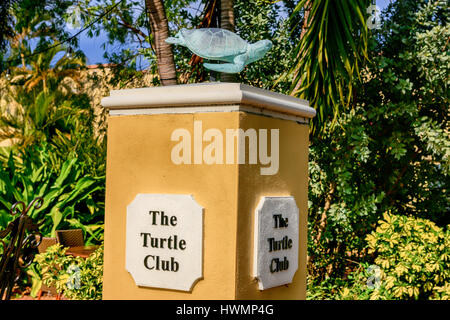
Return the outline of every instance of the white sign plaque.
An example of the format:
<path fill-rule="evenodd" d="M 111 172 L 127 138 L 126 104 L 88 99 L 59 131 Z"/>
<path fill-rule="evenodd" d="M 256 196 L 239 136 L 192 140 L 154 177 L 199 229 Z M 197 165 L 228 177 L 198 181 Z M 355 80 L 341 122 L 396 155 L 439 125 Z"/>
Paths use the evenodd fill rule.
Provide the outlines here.
<path fill-rule="evenodd" d="M 293 197 L 262 197 L 256 210 L 255 215 L 254 252 L 253 275 L 259 282 L 259 289 L 263 290 L 282 285 L 288 284 L 292 282 L 294 275 L 298 268 L 299 232 L 299 210 Z"/>
<path fill-rule="evenodd" d="M 202 277 L 203 243 L 203 208 L 195 201 L 191 195 L 163 194 L 138 194 L 134 200 L 127 206 L 126 243 L 126 268 L 138 286 L 152 287 L 185 291 L 191 291 L 195 282 Z"/>

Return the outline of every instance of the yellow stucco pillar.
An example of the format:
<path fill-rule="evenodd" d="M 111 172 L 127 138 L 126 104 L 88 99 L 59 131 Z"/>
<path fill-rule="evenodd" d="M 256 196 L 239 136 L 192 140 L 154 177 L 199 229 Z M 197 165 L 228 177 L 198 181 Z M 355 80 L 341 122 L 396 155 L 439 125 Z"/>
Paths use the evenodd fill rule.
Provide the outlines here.
<path fill-rule="evenodd" d="M 113 91 L 101 102 L 109 109 L 106 192 L 104 274 L 103 299 L 305 299 L 306 287 L 308 140 L 308 120 L 316 114 L 306 101 L 236 83 L 210 83 Z M 289 237 L 282 241 L 269 240 L 271 254 L 292 254 L 292 247 L 298 252 L 298 267 L 290 283 L 262 290 L 255 273 L 257 242 L 254 238 L 267 236 L 268 229 L 254 230 L 258 208 L 264 197 L 291 197 L 298 208 L 298 220 L 290 219 L 289 227 L 298 234 L 298 246 L 293 246 Z M 283 269 L 296 265 L 295 261 L 271 260 L 266 263 L 269 274 L 276 282 Z M 195 280 L 186 280 L 187 274 Z"/>

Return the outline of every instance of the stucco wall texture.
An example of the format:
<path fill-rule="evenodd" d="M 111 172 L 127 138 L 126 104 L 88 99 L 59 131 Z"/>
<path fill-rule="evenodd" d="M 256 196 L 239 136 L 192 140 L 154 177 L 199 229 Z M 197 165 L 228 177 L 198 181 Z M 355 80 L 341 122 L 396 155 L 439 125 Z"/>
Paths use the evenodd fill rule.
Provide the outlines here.
<path fill-rule="evenodd" d="M 106 191 L 104 278 L 103 299 L 146 299 L 150 300 L 191 299 L 201 300 L 216 299 L 232 300 L 237 299 L 306 299 L 307 203 L 308 155 L 308 125 L 291 121 L 237 111 L 233 112 L 216 112 L 113 116 L 108 119 L 108 141 Z M 191 292 L 186 292 L 137 286 L 125 268 L 126 208 L 138 193 L 179 194 L 191 194 L 204 210 L 203 243 L 203 278 L 194 285 Z M 299 267 L 291 284 L 262 291 L 258 290 L 258 282 L 252 277 L 254 212 L 261 196 L 294 196 L 300 212 L 299 227 Z M 186 128 L 194 138 L 194 121 L 202 121 L 203 132 L 210 128 L 219 129 L 225 138 L 226 129 L 274 129 L 279 129 L 279 171 L 274 175 L 260 175 L 261 164 L 174 164 L 171 159 L 172 148 L 178 143 L 171 140 L 172 132 L 179 128 Z"/>

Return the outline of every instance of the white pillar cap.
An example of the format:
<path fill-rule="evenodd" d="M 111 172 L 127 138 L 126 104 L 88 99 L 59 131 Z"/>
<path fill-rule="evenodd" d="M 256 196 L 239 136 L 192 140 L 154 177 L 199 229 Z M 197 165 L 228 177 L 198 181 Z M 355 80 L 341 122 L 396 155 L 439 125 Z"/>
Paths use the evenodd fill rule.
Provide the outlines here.
<path fill-rule="evenodd" d="M 112 90 L 109 97 L 102 98 L 101 104 L 110 110 L 111 115 L 151 114 L 156 113 L 188 113 L 203 112 L 246 111 L 253 111 L 257 109 L 257 113 L 268 114 L 279 113 L 289 116 L 307 118 L 312 118 L 316 115 L 316 111 L 310 107 L 308 101 L 238 83 L 219 83 L 207 83 L 154 87 L 120 90 Z M 225 107 L 227 106 L 235 106 L 236 110 Z"/>

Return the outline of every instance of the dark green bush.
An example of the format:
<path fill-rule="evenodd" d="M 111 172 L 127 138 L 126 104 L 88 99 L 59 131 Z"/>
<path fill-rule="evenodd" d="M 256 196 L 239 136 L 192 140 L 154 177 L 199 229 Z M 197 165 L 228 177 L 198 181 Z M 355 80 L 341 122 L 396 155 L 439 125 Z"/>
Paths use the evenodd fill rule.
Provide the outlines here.
<path fill-rule="evenodd" d="M 55 236 L 55 230 L 60 229 L 81 228 L 84 232 L 87 243 L 96 243 L 101 240 L 103 231 L 104 211 L 104 199 L 105 177 L 94 177 L 83 173 L 82 163 L 69 153 L 65 160 L 54 158 L 52 154 L 44 144 L 42 147 L 33 147 L 21 154 L 11 152 L 8 159 L 5 163 L 0 162 L 0 229 L 5 229 L 7 225 L 13 218 L 9 212 L 12 204 L 20 200 L 27 204 L 37 197 L 43 197 L 45 203 L 38 209 L 30 209 L 29 216 L 36 222 L 44 221 L 39 230 L 45 236 Z M 60 169 L 57 161 L 61 160 Z"/>

